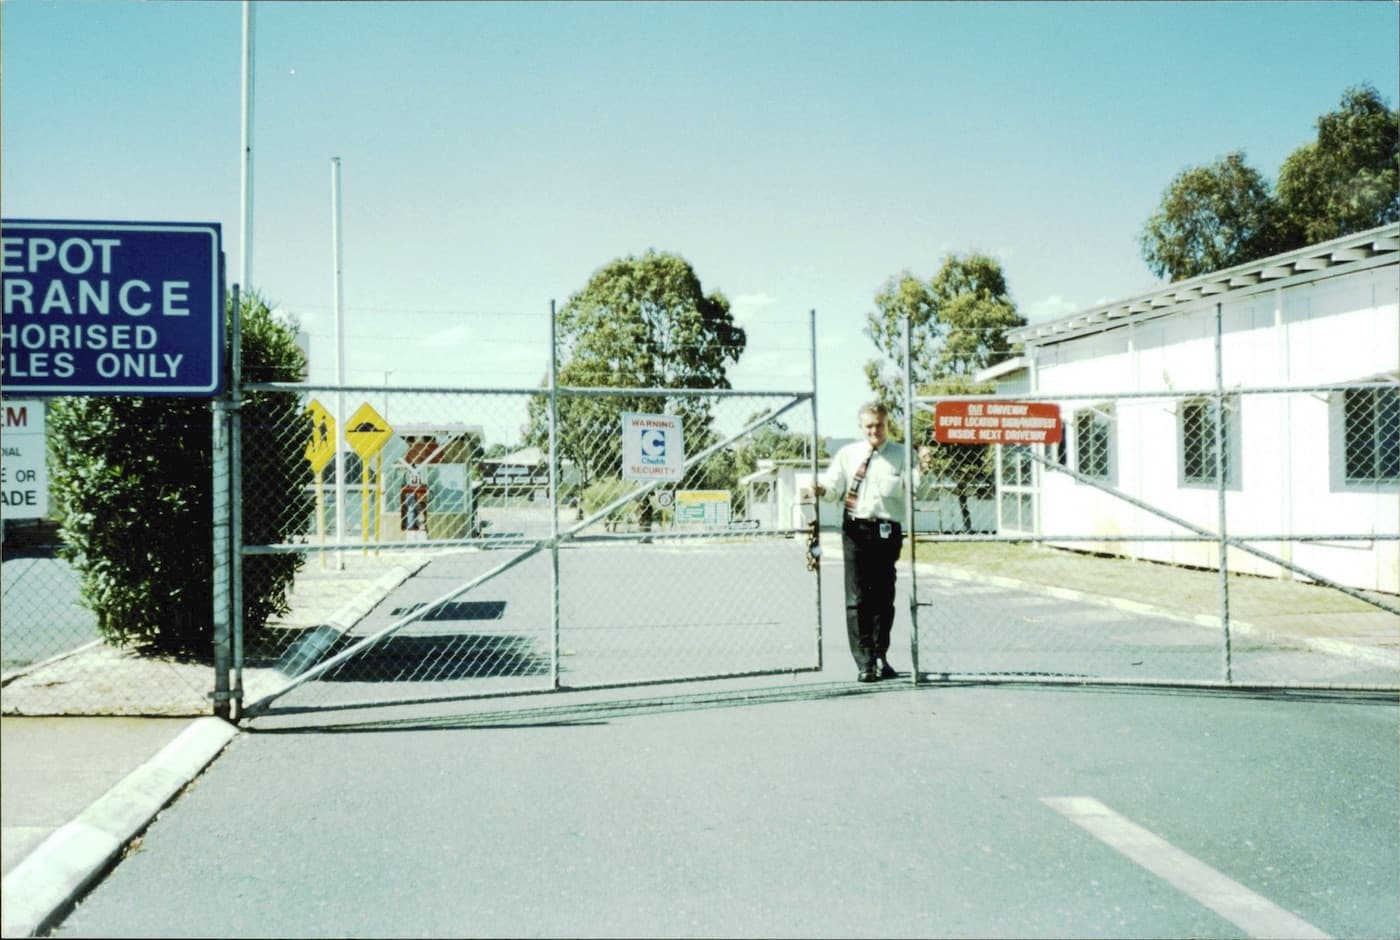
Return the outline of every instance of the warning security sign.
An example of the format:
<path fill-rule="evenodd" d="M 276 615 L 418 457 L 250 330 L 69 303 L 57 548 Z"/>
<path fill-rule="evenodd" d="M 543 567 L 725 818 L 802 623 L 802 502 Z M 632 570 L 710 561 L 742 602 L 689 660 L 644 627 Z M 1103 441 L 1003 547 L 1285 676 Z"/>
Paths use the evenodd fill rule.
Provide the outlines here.
<path fill-rule="evenodd" d="M 659 480 L 678 480 L 682 478 L 685 459 L 683 431 L 681 419 L 676 415 L 623 413 L 621 417 L 623 441 L 623 478 L 627 480 L 652 481 Z"/>

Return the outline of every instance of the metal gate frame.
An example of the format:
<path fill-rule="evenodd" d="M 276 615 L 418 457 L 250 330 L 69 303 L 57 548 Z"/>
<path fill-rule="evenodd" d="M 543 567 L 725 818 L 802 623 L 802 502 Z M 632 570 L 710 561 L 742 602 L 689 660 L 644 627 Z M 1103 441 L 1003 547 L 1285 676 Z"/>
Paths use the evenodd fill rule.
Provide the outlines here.
<path fill-rule="evenodd" d="M 514 545 L 523 549 L 505 561 L 324 660 L 251 703 L 243 703 L 243 607 L 236 587 L 226 593 L 239 602 L 229 604 L 228 643 L 218 639 L 225 632 L 216 619 L 216 647 L 230 667 L 216 681 L 216 699 L 239 703 L 238 718 L 268 714 L 279 699 L 544 551 L 551 555 L 550 687 L 458 695 L 450 698 L 496 698 L 564 691 L 590 690 L 821 671 L 822 665 L 821 566 L 813 566 L 816 613 L 814 644 L 815 661 L 812 665 L 585 685 L 565 685 L 560 678 L 560 628 L 559 548 L 620 508 L 646 497 L 666 480 L 643 482 L 567 528 L 559 527 L 560 495 L 559 402 L 562 396 L 595 397 L 621 396 L 664 399 L 741 397 L 774 399 L 780 404 L 736 432 L 684 459 L 683 472 L 805 403 L 811 410 L 811 472 L 818 474 L 819 444 L 817 417 L 815 310 L 809 312 L 809 322 L 812 387 L 801 391 L 750 391 L 727 389 L 659 389 L 559 387 L 554 309 L 551 303 L 551 360 L 548 386 L 525 389 L 413 388 L 404 391 L 508 394 L 549 397 L 550 536 L 523 540 Z M 228 513 L 233 565 L 231 580 L 238 585 L 238 562 L 247 554 L 308 551 L 305 545 L 247 546 L 240 541 L 240 499 L 234 499 Z M 237 494 L 240 427 L 234 419 L 227 430 L 232 442 L 227 449 L 231 470 L 224 474 Z M 819 524 L 815 521 L 801 529 L 770 528 L 763 534 L 775 537 L 805 536 L 809 551 Z M 242 385 L 244 391 L 305 391 L 305 387 L 285 382 Z M 636 536 L 636 540 L 662 541 L 696 536 L 647 533 Z M 421 700 L 399 699 L 375 700 L 374 705 L 399 705 Z M 383 392 L 382 388 L 342 387 L 340 392 Z M 445 546 L 471 544 L 478 540 L 448 539 L 436 544 Z M 378 549 L 384 545 L 372 541 L 363 547 Z"/>
<path fill-rule="evenodd" d="M 1186 536 L 1167 536 L 1098 534 L 1086 536 L 1043 534 L 937 536 L 933 542 L 1088 542 L 1207 541 L 1219 544 L 1218 585 L 1220 602 L 1221 678 L 1217 681 L 1168 680 L 1152 681 L 1114 677 L 1067 678 L 1050 673 L 968 673 L 942 677 L 986 681 L 1082 684 L 1165 685 L 1183 687 L 1274 688 L 1338 688 L 1328 683 L 1239 683 L 1234 678 L 1227 548 L 1236 548 L 1322 586 L 1331 588 L 1382 610 L 1400 615 L 1400 607 L 1365 593 L 1259 548 L 1250 542 L 1355 541 L 1400 541 L 1400 533 L 1268 534 L 1240 537 L 1229 534 L 1226 516 L 1227 479 L 1224 470 L 1224 401 L 1229 397 L 1251 394 L 1325 393 L 1360 388 L 1393 388 L 1385 382 L 1236 388 L 1227 391 L 1223 382 L 1223 304 L 1215 303 L 1215 387 L 1208 389 L 1164 392 L 1018 393 L 967 395 L 916 396 L 913 391 L 911 326 L 905 322 L 904 404 L 911 438 L 916 408 L 931 414 L 938 400 L 982 401 L 1053 402 L 1075 400 L 1191 398 L 1212 401 L 1218 530 L 1197 525 L 1165 509 L 1050 460 L 1043 454 L 1043 445 L 1030 445 L 1030 459 L 1044 470 L 1061 473 L 1192 533 Z M 918 536 L 915 531 L 908 552 L 909 601 L 911 630 L 910 646 L 912 681 L 915 686 L 929 678 L 920 668 L 920 610 L 933 604 L 918 601 L 916 570 Z M 906 497 L 911 508 L 916 504 L 911 446 L 907 453 Z M 1400 688 L 1400 676 L 1391 684 L 1356 686 L 1364 690 Z"/>

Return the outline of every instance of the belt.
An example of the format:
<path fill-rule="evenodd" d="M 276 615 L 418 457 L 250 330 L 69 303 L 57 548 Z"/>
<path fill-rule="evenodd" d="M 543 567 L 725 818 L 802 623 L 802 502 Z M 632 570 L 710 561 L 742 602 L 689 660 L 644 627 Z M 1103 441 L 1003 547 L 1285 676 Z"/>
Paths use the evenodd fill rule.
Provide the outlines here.
<path fill-rule="evenodd" d="M 900 529 L 900 523 L 891 519 L 869 518 L 865 518 L 850 516 L 846 516 L 845 519 L 846 524 L 863 528 L 872 528 L 877 526 L 881 523 L 891 525 L 896 529 Z"/>

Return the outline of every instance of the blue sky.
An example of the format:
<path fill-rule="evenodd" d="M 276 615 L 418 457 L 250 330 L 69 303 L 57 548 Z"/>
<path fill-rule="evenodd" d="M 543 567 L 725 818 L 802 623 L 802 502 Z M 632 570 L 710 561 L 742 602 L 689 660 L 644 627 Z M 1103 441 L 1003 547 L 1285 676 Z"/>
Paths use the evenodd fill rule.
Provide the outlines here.
<path fill-rule="evenodd" d="M 1349 86 L 1369 81 L 1394 105 L 1400 96 L 1400 7 L 1390 2 L 1256 3 L 279 3 L 257 4 L 252 285 L 301 319 L 313 342 L 313 381 L 333 377 L 330 158 L 341 158 L 347 380 L 362 383 L 533 386 L 547 369 L 548 312 L 610 260 L 652 248 L 685 256 L 708 290 L 723 291 L 750 334 L 750 351 L 733 378 L 739 388 L 807 387 L 807 311 L 816 309 L 822 432 L 849 434 L 866 391 L 861 366 L 874 352 L 861 327 L 882 282 L 904 270 L 930 277 L 947 253 L 986 252 L 1000 260 L 1021 313 L 1036 322 L 1149 290 L 1156 282 L 1139 256 L 1137 235 L 1175 173 L 1238 149 L 1269 179 Z M 241 3 L 7 0 L 2 3 L 3 213 L 9 217 L 222 222 L 230 279 L 241 270 L 239 196 Z"/>

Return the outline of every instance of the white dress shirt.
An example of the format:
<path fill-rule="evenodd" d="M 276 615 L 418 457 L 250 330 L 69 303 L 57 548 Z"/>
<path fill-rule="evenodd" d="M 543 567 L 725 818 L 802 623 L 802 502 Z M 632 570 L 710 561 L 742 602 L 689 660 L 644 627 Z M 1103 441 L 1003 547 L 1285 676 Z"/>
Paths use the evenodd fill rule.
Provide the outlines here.
<path fill-rule="evenodd" d="M 898 522 L 908 532 L 909 516 L 905 476 L 905 450 L 902 444 L 886 440 L 871 458 L 858 494 L 853 516 L 862 519 L 884 519 Z M 844 501 L 855 474 L 870 452 L 870 444 L 862 439 L 839 449 L 827 469 L 818 479 L 825 490 L 823 497 L 829 501 Z"/>

